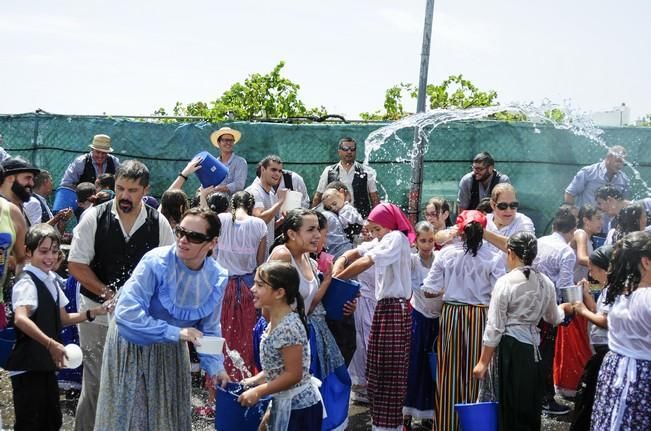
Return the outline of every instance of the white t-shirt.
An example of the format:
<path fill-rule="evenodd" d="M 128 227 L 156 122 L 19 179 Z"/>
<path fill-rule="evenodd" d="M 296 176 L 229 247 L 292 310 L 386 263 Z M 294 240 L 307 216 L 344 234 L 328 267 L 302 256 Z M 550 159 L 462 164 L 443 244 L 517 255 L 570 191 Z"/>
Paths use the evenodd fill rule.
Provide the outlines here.
<path fill-rule="evenodd" d="M 265 191 L 259 178 L 255 178 L 252 184 L 244 190 L 253 195 L 255 200 L 254 208 L 262 208 L 264 212 L 269 209 L 277 202 L 277 198 L 273 188 L 270 188 L 269 192 Z M 277 215 L 266 224 L 267 228 L 267 251 L 272 244 L 273 244 L 275 236 L 275 222 Z M 265 255 L 268 256 L 268 251 Z"/>
<path fill-rule="evenodd" d="M 608 344 L 611 351 L 636 359 L 651 361 L 651 287 L 637 288 L 633 293 L 627 296 L 623 294 L 617 297 L 608 314 Z"/>
<path fill-rule="evenodd" d="M 267 226 L 261 218 L 253 217 L 249 217 L 243 220 L 237 220 L 233 221 L 232 215 L 228 213 L 223 213 L 219 215 L 221 226 L 221 230 L 217 246 L 219 252 L 217 255 L 217 262 L 228 271 L 229 275 L 243 275 L 253 273 L 257 266 L 257 252 L 260 241 L 266 237 L 267 233 Z"/>
<path fill-rule="evenodd" d="M 391 231 L 384 236 L 374 247 L 367 251 L 359 247 L 357 248 L 362 256 L 368 255 L 373 260 L 374 264 L 376 279 L 375 297 L 379 301 L 385 298 L 409 298 L 411 294 L 411 254 L 409 242 L 405 234 L 399 231 Z"/>
<path fill-rule="evenodd" d="M 423 282 L 430 270 L 430 268 L 424 265 L 418 253 L 411 254 L 411 269 L 412 291 L 412 295 L 410 303 L 414 309 L 428 318 L 436 318 L 440 316 L 443 303 L 442 297 L 430 298 L 425 297 L 422 287 Z"/>
<path fill-rule="evenodd" d="M 510 224 L 499 228 L 494 224 L 494 214 L 486 214 L 487 222 L 486 230 L 508 237 L 520 231 L 525 231 L 535 233 L 535 228 L 531 219 L 518 211 Z"/>

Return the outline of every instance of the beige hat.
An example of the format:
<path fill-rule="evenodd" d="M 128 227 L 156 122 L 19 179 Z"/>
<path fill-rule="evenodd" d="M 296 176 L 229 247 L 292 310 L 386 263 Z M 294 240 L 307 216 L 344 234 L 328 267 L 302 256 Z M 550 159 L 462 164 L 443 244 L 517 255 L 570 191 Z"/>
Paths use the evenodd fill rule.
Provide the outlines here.
<path fill-rule="evenodd" d="M 227 134 L 231 134 L 234 138 L 234 144 L 237 144 L 241 138 L 241 133 L 238 131 L 229 127 L 223 127 L 218 130 L 213 132 L 210 136 L 210 140 L 215 147 L 218 147 L 218 141 L 221 136 Z"/>
<path fill-rule="evenodd" d="M 113 152 L 113 149 L 111 147 L 111 140 L 110 136 L 102 134 L 98 134 L 93 137 L 93 140 L 89 147 L 95 150 L 103 152 Z"/>

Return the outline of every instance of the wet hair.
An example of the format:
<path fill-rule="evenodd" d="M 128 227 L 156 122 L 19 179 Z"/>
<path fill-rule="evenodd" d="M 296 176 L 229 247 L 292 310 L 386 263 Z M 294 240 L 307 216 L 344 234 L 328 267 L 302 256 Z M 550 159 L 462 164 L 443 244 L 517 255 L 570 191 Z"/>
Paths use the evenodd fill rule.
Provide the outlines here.
<path fill-rule="evenodd" d="M 137 160 L 128 160 L 120 164 L 115 174 L 115 179 L 125 178 L 129 180 L 136 181 L 143 187 L 149 186 L 150 174 L 148 169 L 145 164 Z"/>
<path fill-rule="evenodd" d="M 490 204 L 491 200 L 491 198 L 489 197 L 485 197 L 481 199 L 476 208 L 476 210 L 481 212 L 485 214 L 489 214 L 493 212 L 493 210 Z"/>
<path fill-rule="evenodd" d="M 420 221 L 415 225 L 414 230 L 415 232 L 418 237 L 421 233 L 434 232 L 434 228 L 430 222 L 426 221 Z"/>
<path fill-rule="evenodd" d="M 563 233 L 563 234 L 571 232 L 572 230 L 576 228 L 576 219 L 569 208 L 559 208 L 556 213 L 553 221 L 552 226 L 553 231 Z"/>
<path fill-rule="evenodd" d="M 537 254 L 537 238 L 533 233 L 526 231 L 520 231 L 510 236 L 507 241 L 507 249 L 512 251 L 524 264 L 526 266 L 531 266 Z M 524 268 L 523 272 L 526 278 L 529 279 L 530 268 Z"/>
<path fill-rule="evenodd" d="M 319 230 L 322 230 L 328 227 L 327 219 L 324 214 L 323 214 L 319 211 L 315 211 L 316 216 L 317 216 L 319 228 Z"/>
<path fill-rule="evenodd" d="M 609 265 L 612 258 L 614 247 L 611 245 L 605 245 L 595 250 L 590 254 L 589 259 L 592 264 L 606 271 L 609 269 Z"/>
<path fill-rule="evenodd" d="M 201 207 L 195 207 L 189 209 L 185 211 L 180 221 L 189 216 L 196 216 L 202 218 L 208 225 L 206 235 L 212 239 L 216 237 L 219 237 L 221 228 L 221 223 L 219 219 L 218 214 L 211 210 L 207 208 Z"/>
<path fill-rule="evenodd" d="M 97 206 L 103 203 L 110 201 L 114 196 L 114 192 L 111 190 L 102 190 L 104 191 L 97 192 L 94 196 L 94 205 Z"/>
<path fill-rule="evenodd" d="M 626 234 L 640 230 L 640 219 L 645 210 L 641 204 L 637 203 L 631 203 L 620 210 L 617 217 L 617 225 L 615 233 L 613 237 L 614 242 L 619 240 L 625 236 Z"/>
<path fill-rule="evenodd" d="M 610 147 L 607 152 L 606 156 L 609 156 L 619 158 L 625 158 L 627 154 L 627 153 L 626 149 L 622 146 L 617 145 L 617 146 Z"/>
<path fill-rule="evenodd" d="M 608 289 L 605 302 L 606 305 L 614 303 L 617 297 L 623 294 L 628 296 L 638 288 L 641 278 L 641 273 L 639 267 L 643 256 L 651 259 L 651 233 L 642 231 L 630 233 L 616 243 L 613 253 L 611 264 L 608 273 L 606 287 Z"/>
<path fill-rule="evenodd" d="M 38 189 L 44 185 L 45 183 L 54 181 L 53 180 L 51 174 L 46 170 L 41 170 L 34 178 L 34 189 Z"/>
<path fill-rule="evenodd" d="M 32 226 L 28 231 L 25 238 L 25 246 L 27 250 L 33 253 L 47 238 L 50 238 L 53 246 L 61 244 L 61 236 L 57 230 L 51 225 L 45 223 L 41 223 Z"/>
<path fill-rule="evenodd" d="M 289 263 L 278 261 L 271 261 L 261 264 L 257 269 L 259 277 L 275 291 L 281 288 L 285 289 L 285 300 L 288 305 L 296 304 L 296 311 L 305 329 L 307 337 L 309 332 L 304 301 L 299 291 L 300 281 L 297 269 Z"/>
<path fill-rule="evenodd" d="M 96 180 L 101 189 L 105 189 L 114 190 L 115 186 L 115 177 L 114 175 L 109 173 L 105 173 L 98 176 Z"/>
<path fill-rule="evenodd" d="M 357 142 L 351 137 L 342 137 L 338 142 L 338 148 L 339 148 L 345 143 L 351 143 L 355 145 L 356 148 L 357 146 Z"/>
<path fill-rule="evenodd" d="M 259 168 L 268 168 L 271 163 L 273 162 L 282 165 L 283 163 L 282 159 L 277 155 L 269 155 L 264 158 L 258 164 Z"/>
<path fill-rule="evenodd" d="M 255 197 L 250 193 L 246 191 L 238 191 L 232 196 L 231 201 L 231 206 L 232 218 L 234 222 L 236 218 L 235 214 L 237 209 L 242 208 L 248 215 L 252 215 L 252 213 L 255 203 Z"/>
<path fill-rule="evenodd" d="M 493 189 L 491 193 L 491 200 L 493 203 L 497 203 L 497 199 L 498 201 L 500 195 L 505 192 L 511 192 L 517 197 L 516 189 L 509 183 L 498 183 Z"/>
<path fill-rule="evenodd" d="M 89 201 L 93 202 L 95 201 L 94 196 L 96 192 L 95 184 L 88 182 L 84 182 L 77 184 L 76 189 L 77 202 L 83 202 Z"/>
<path fill-rule="evenodd" d="M 286 244 L 289 238 L 288 231 L 291 230 L 298 232 L 303 225 L 304 216 L 314 215 L 318 217 L 315 210 L 300 208 L 294 209 L 287 212 L 285 216 L 285 220 L 281 228 L 281 234 L 276 237 L 269 251 L 280 245 Z"/>
<path fill-rule="evenodd" d="M 160 212 L 168 221 L 172 221 L 177 224 L 181 221 L 183 213 L 188 209 L 188 198 L 184 191 L 179 189 L 171 189 L 164 192 L 161 198 L 160 205 Z"/>
<path fill-rule="evenodd" d="M 447 200 L 441 197 L 431 197 L 427 202 L 425 207 L 425 211 L 427 210 L 426 208 L 431 205 L 435 207 L 436 211 L 440 213 L 448 211 L 448 216 L 445 221 L 446 227 L 452 226 L 452 222 L 450 218 L 451 211 L 450 206 Z"/>
<path fill-rule="evenodd" d="M 469 251 L 473 257 L 476 256 L 478 251 L 481 247 L 483 243 L 483 234 L 484 230 L 481 224 L 474 221 L 469 223 L 464 227 L 463 234 L 463 248 L 466 255 Z"/>
<path fill-rule="evenodd" d="M 584 218 L 591 220 L 595 216 L 602 212 L 598 208 L 591 205 L 584 205 L 579 209 L 579 213 L 577 219 L 577 227 L 583 230 L 584 224 Z"/>
<path fill-rule="evenodd" d="M 475 156 L 472 161 L 474 163 L 480 163 L 484 165 L 485 166 L 494 166 L 495 162 L 491 154 L 487 152 L 481 152 L 476 155 Z"/>
<path fill-rule="evenodd" d="M 223 192 L 216 192 L 209 195 L 206 200 L 208 207 L 217 214 L 225 212 L 229 209 L 230 205 L 230 198 L 228 194 Z"/>
<path fill-rule="evenodd" d="M 623 200 L 623 195 L 622 191 L 618 188 L 610 185 L 606 185 L 599 188 L 595 193 L 595 199 L 607 200 L 610 196 L 611 197 L 616 200 Z"/>

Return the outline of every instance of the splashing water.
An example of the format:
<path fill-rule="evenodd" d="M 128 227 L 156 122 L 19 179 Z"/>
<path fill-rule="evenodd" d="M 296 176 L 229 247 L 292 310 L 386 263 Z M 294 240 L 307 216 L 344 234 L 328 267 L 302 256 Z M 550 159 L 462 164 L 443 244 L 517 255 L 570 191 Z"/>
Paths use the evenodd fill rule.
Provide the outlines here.
<path fill-rule="evenodd" d="M 231 360 L 234 366 L 237 370 L 241 372 L 242 376 L 245 378 L 252 377 L 252 375 L 246 366 L 246 364 L 240 353 L 236 350 L 230 350 L 225 342 L 225 349 L 226 353 Z"/>

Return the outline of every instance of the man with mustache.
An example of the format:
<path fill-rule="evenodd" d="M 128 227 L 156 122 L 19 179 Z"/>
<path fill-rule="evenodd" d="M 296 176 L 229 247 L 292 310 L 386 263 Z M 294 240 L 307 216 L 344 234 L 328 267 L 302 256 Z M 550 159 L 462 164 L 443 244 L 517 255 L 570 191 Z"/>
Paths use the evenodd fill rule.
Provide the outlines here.
<path fill-rule="evenodd" d="M 12 203 L 20 208 L 24 216 L 28 229 L 31 224 L 24 211 L 23 204 L 29 202 L 32 196 L 32 190 L 34 186 L 34 177 L 41 171 L 25 160 L 19 157 L 11 157 L 2 161 L 2 166 L 4 170 L 5 177 L 4 181 L 0 187 L 0 196 Z"/>
<path fill-rule="evenodd" d="M 129 160 L 120 165 L 116 173 L 114 199 L 97 206 L 89 208 L 73 231 L 73 237 L 69 258 L 69 271 L 81 284 L 80 308 L 95 307 L 107 301 L 111 301 L 121 286 L 125 283 L 144 254 L 155 247 L 174 244 L 174 238 L 171 228 L 166 218 L 159 215 L 158 211 L 144 204 L 142 199 L 149 189 L 149 171 L 143 163 L 135 160 Z M 84 355 L 84 369 L 81 393 L 76 413 L 75 430 L 93 430 L 99 389 L 103 349 L 109 322 L 103 315 L 79 325 L 80 344 Z"/>
<path fill-rule="evenodd" d="M 477 208 L 477 206 L 482 199 L 490 196 L 494 186 L 500 183 L 511 183 L 508 176 L 494 169 L 495 162 L 492 156 L 487 152 L 481 152 L 474 157 L 472 163 L 472 171 L 463 176 L 459 184 L 459 189 L 457 202 L 458 206 L 458 214 L 464 210 L 472 210 Z"/>
<path fill-rule="evenodd" d="M 60 185 L 66 187 L 74 189 L 76 185 L 82 182 L 89 182 L 94 183 L 97 177 L 105 173 L 114 174 L 119 166 L 120 163 L 117 157 L 110 154 L 113 150 L 111 146 L 111 139 L 109 135 L 99 134 L 94 136 L 92 142 L 89 146 L 91 151 L 74 159 L 67 168 L 62 178 Z"/>

